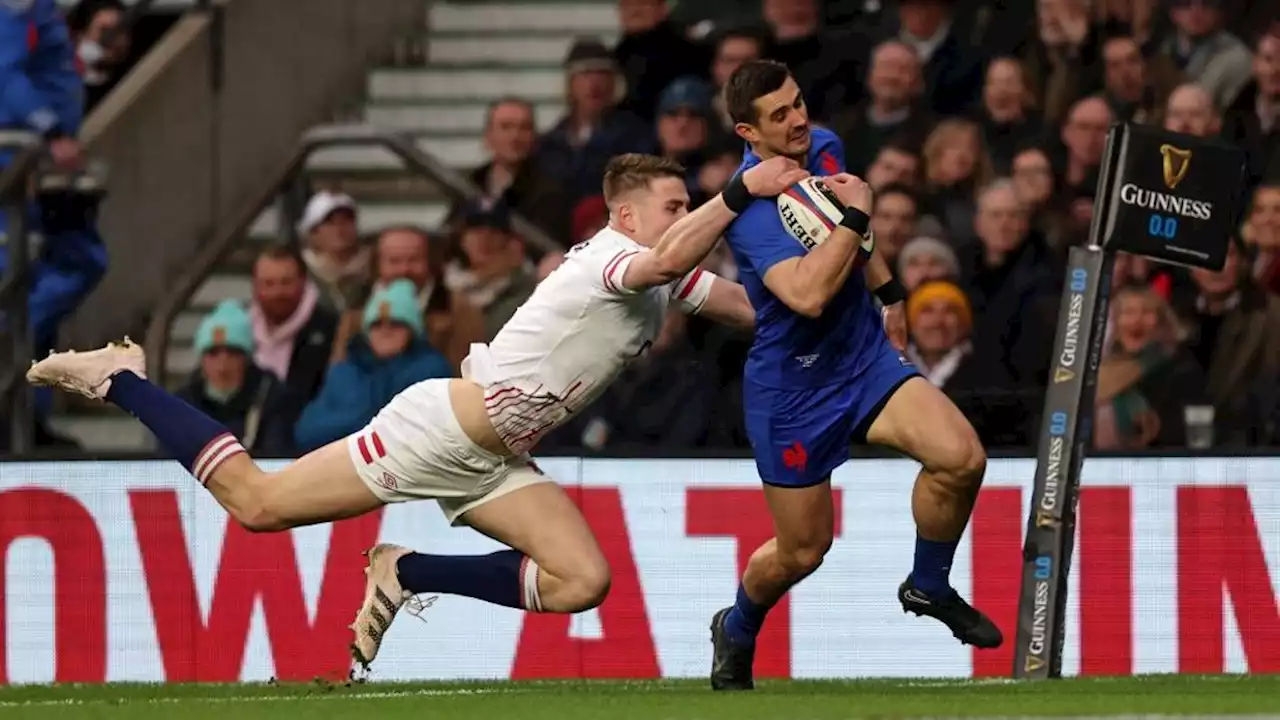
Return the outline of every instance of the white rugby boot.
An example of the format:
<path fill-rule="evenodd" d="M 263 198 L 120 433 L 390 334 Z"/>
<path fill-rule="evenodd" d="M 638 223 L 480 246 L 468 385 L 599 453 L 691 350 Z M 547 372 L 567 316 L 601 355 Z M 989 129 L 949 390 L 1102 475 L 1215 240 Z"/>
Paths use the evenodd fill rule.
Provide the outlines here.
<path fill-rule="evenodd" d="M 142 378 L 146 378 L 146 361 L 144 349 L 126 337 L 121 343 L 113 342 L 98 350 L 83 352 L 74 351 L 54 352 L 40 362 L 34 362 L 26 374 L 27 381 L 34 386 L 55 387 L 67 392 L 98 400 L 104 399 L 111 385 L 110 376 L 122 371 L 130 371 Z"/>
<path fill-rule="evenodd" d="M 364 553 L 368 558 L 366 587 L 364 599 L 354 621 L 348 628 L 355 634 L 350 649 L 353 660 L 366 672 L 379 651 L 381 644 L 399 609 L 407 603 L 409 606 L 406 611 L 418 616 L 434 602 L 435 596 L 420 600 L 412 593 L 403 589 L 398 579 L 397 568 L 398 560 L 412 551 L 408 548 L 392 544 L 378 544 Z"/>

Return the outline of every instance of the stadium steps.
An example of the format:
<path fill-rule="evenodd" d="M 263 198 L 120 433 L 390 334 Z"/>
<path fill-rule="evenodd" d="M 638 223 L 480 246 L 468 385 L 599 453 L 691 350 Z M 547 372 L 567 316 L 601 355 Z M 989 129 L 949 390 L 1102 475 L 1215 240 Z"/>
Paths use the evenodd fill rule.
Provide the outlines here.
<path fill-rule="evenodd" d="M 432 3 L 423 35 L 388 49 L 384 65 L 370 71 L 365 96 L 353 111 L 345 108 L 335 119 L 360 119 L 377 126 L 413 134 L 422 148 L 460 171 L 478 166 L 488 158 L 481 139 L 483 117 L 490 102 L 507 94 L 533 101 L 539 130 L 550 129 L 564 111 L 564 80 L 560 65 L 575 37 L 590 36 L 612 45 L 618 36 L 616 3 L 611 0 L 561 1 L 519 0 L 454 0 Z M 388 225 L 409 223 L 438 228 L 449 209 L 442 193 L 432 181 L 407 173 L 393 156 L 375 148 L 333 148 L 314 154 L 307 163 L 313 185 L 350 193 L 360 204 L 359 226 L 362 234 L 371 234 Z M 165 386 L 179 387 L 197 364 L 192 342 L 201 317 L 224 298 L 249 299 L 249 267 L 258 250 L 281 237 L 280 211 L 274 205 L 265 209 L 247 233 L 246 241 L 216 268 L 172 325 Z M 55 426 L 95 452 L 144 451 L 152 448 L 150 437 L 129 418 L 106 405 L 69 399 Z"/>

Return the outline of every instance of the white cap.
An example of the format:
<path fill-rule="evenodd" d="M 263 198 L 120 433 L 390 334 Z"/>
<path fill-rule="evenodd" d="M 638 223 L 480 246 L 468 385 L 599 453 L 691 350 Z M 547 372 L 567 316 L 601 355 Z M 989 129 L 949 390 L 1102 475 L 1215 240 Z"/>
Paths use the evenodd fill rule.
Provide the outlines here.
<path fill-rule="evenodd" d="M 357 206 L 353 198 L 346 194 L 327 191 L 321 191 L 312 196 L 308 202 L 303 215 L 297 226 L 298 234 L 304 237 L 325 221 L 334 212 L 338 210 L 348 210 L 354 214 L 357 210 Z"/>

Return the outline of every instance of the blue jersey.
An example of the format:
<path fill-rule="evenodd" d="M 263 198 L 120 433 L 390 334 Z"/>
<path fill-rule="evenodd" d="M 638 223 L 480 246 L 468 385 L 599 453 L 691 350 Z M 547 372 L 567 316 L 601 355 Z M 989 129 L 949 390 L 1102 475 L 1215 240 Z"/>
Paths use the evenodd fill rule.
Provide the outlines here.
<path fill-rule="evenodd" d="M 78 133 L 83 111 L 83 83 L 76 66 L 75 51 L 68 29 L 54 0 L 0 0 L 0 128 L 30 130 L 44 135 L 53 132 L 69 135 Z"/>
<path fill-rule="evenodd" d="M 759 386 L 784 389 L 805 389 L 846 382 L 861 375 L 874 362 L 885 337 L 881 319 L 860 271 L 854 270 L 819 318 L 808 318 L 793 311 L 764 285 L 763 276 L 777 263 L 807 254 L 805 249 L 783 225 L 773 198 L 754 201 L 730 226 L 725 235 L 739 270 L 739 281 L 744 286 L 756 312 L 755 338 L 745 366 L 745 379 Z M 839 138 L 828 129 L 812 128 L 812 143 L 807 160 L 807 169 L 815 175 L 830 175 L 844 171 L 844 152 Z M 743 170 L 760 162 L 760 158 L 748 148 L 741 166 Z"/>

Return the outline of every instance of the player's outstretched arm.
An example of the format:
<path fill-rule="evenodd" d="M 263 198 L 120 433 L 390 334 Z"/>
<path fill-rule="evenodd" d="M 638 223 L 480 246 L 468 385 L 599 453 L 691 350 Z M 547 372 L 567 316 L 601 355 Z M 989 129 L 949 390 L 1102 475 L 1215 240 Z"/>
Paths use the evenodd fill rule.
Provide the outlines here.
<path fill-rule="evenodd" d="M 727 326 L 749 331 L 754 330 L 755 320 L 755 312 L 743 285 L 717 276 L 711 285 L 707 298 L 697 311 L 698 315 Z"/>
<path fill-rule="evenodd" d="M 724 191 L 671 226 L 650 252 L 639 253 L 629 264 L 622 281 L 628 289 L 639 290 L 662 285 L 678 280 L 693 270 L 711 251 L 730 223 L 756 198 L 774 197 L 809 174 L 797 164 L 788 158 L 776 157 L 760 163 L 735 177 Z"/>
<path fill-rule="evenodd" d="M 853 268 L 863 237 L 869 230 L 869 215 L 871 207 L 871 191 L 864 181 L 850 175 L 842 174 L 823 179 L 846 207 L 846 219 L 832 231 L 826 242 L 807 254 L 778 262 L 770 267 L 762 277 L 766 287 L 796 313 L 813 318 L 819 317 L 847 280 Z"/>

